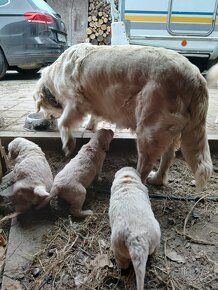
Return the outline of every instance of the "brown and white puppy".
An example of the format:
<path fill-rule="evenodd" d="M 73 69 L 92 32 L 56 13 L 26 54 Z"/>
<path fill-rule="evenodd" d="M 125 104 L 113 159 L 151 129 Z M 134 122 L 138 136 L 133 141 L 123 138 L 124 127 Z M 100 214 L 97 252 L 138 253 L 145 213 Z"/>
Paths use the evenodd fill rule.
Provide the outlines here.
<path fill-rule="evenodd" d="M 49 196 L 49 192 L 52 186 L 53 180 L 52 172 L 43 152 L 40 147 L 36 144 L 24 138 L 19 137 L 10 142 L 8 146 L 8 154 L 9 158 L 14 164 L 15 183 L 13 188 L 13 192 L 15 196 L 16 206 L 16 212 L 24 212 L 28 210 L 33 206 L 38 206 L 45 198 Z"/>
<path fill-rule="evenodd" d="M 159 170 L 149 178 L 149 182 L 156 184 L 162 184 L 167 183 L 167 173 L 170 165 L 174 159 L 176 144 L 181 137 L 181 150 L 185 159 L 191 168 L 195 176 L 197 191 L 201 191 L 204 187 L 212 172 L 212 165 L 206 130 L 206 119 L 208 107 L 208 96 L 207 83 L 197 67 L 190 63 L 185 57 L 174 51 L 168 49 L 145 46 L 124 45 L 100 46 L 84 43 L 70 47 L 51 65 L 43 70 L 41 77 L 36 86 L 34 96 L 38 109 L 43 109 L 48 115 L 61 116 L 59 120 L 59 128 L 65 154 L 69 154 L 75 144 L 72 133 L 77 123 L 82 121 L 83 117 L 88 114 L 99 117 L 116 125 L 121 128 L 130 128 L 137 136 L 138 163 L 137 168 L 144 182 L 157 159 L 161 158 Z M 94 127 L 96 120 L 92 120 L 90 127 Z"/>
<path fill-rule="evenodd" d="M 40 204 L 43 206 L 49 202 L 52 197 L 57 196 L 64 200 L 70 204 L 70 211 L 73 216 L 81 218 L 85 217 L 93 213 L 91 210 L 82 210 L 83 205 L 86 197 L 86 189 L 94 180 L 98 178 L 102 170 L 103 163 L 105 158 L 114 134 L 112 130 L 100 129 L 93 136 L 87 144 L 83 145 L 77 155 L 55 176 L 53 185 L 51 191 L 51 196 L 46 199 L 44 203 Z"/>
<path fill-rule="evenodd" d="M 144 280 L 147 260 L 149 255 L 150 255 L 159 247 L 161 234 L 159 223 L 154 216 L 149 199 L 147 188 L 142 183 L 138 173 L 133 167 L 124 167 L 116 172 L 114 180 L 111 189 L 111 194 L 109 210 L 109 215 L 111 230 L 111 246 L 118 266 L 123 269 L 128 268 L 131 260 L 132 262 L 136 276 L 137 286 L 137 290 L 144 290 Z"/>

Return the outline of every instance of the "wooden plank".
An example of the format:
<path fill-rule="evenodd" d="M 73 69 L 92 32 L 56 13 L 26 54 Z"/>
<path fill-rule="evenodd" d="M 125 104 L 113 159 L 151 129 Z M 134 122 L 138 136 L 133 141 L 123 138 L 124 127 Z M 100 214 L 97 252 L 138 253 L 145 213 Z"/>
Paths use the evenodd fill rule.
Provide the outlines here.
<path fill-rule="evenodd" d="M 1 139 L 0 140 L 0 183 L 2 180 L 2 178 L 9 169 L 8 161 L 5 151 L 4 147 L 2 146 Z"/>
<path fill-rule="evenodd" d="M 21 285 L 18 279 L 23 277 L 25 270 L 28 266 L 33 260 L 36 253 L 43 249 L 43 237 L 51 227 L 53 225 L 54 221 L 50 211 L 47 209 L 40 211 L 36 212 L 32 212 L 21 217 L 14 218 L 12 221 L 9 235 L 9 239 L 4 270 L 1 290 L 16 289 L 24 289 Z"/>

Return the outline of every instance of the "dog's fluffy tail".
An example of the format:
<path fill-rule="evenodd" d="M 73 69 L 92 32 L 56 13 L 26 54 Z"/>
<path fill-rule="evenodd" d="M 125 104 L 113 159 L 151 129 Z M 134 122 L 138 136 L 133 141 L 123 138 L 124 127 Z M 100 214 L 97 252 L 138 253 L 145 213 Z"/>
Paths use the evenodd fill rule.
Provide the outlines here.
<path fill-rule="evenodd" d="M 148 261 L 149 250 L 149 246 L 147 242 L 143 238 L 137 237 L 137 239 L 133 239 L 129 242 L 129 246 L 128 247 L 130 256 L 134 269 L 136 277 L 137 290 L 143 290 L 144 288 L 144 281 L 146 269 L 147 259 Z"/>
<path fill-rule="evenodd" d="M 53 191 L 50 192 L 52 193 L 48 193 L 45 189 L 44 187 L 37 187 L 34 189 L 34 193 L 37 194 L 42 197 L 45 197 L 41 203 L 36 207 L 36 209 L 40 209 L 46 206 L 50 201 L 53 197 L 57 195 L 57 192 L 53 190 Z"/>
<path fill-rule="evenodd" d="M 207 73 L 207 81 L 208 85 L 213 85 L 217 83 L 218 81 L 218 63 L 216 64 L 209 69 Z"/>
<path fill-rule="evenodd" d="M 189 110 L 190 114 L 190 121 L 187 125 L 182 132 L 181 139 L 181 150 L 185 159 L 191 168 L 195 176 L 196 186 L 196 190 L 197 192 L 201 191 L 204 187 L 212 172 L 212 163 L 211 159 L 209 146 L 206 131 L 206 120 L 208 108 L 208 92 L 207 87 L 205 81 L 203 77 L 199 76 L 198 82 L 199 84 L 193 92 L 193 97 L 190 102 Z"/>

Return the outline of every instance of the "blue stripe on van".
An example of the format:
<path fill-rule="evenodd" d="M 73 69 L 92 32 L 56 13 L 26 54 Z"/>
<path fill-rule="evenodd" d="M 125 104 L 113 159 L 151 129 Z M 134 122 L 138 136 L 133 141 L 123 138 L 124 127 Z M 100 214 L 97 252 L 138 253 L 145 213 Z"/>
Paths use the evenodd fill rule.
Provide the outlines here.
<path fill-rule="evenodd" d="M 136 10 L 125 10 L 125 13 L 140 14 L 157 14 L 161 15 L 159 14 L 167 15 L 168 13 L 168 11 L 152 11 Z M 212 16 L 214 14 L 211 12 L 188 12 L 172 11 L 172 14 L 175 15 L 208 15 Z"/>

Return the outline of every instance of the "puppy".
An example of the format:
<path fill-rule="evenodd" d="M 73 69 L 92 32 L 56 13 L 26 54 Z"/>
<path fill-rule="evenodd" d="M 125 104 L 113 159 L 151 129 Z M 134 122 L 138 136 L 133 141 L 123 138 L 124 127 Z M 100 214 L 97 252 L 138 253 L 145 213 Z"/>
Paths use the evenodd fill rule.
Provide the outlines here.
<path fill-rule="evenodd" d="M 51 198 L 58 195 L 61 198 L 70 204 L 70 211 L 72 215 L 76 217 L 83 218 L 93 213 L 91 210 L 82 210 L 83 205 L 86 197 L 86 189 L 93 181 L 93 180 L 98 178 L 102 170 L 103 163 L 105 158 L 114 134 L 112 130 L 101 129 L 96 132 L 88 143 L 83 146 L 75 157 L 56 175 L 51 191 L 51 196 L 46 199 L 42 205 L 43 206 L 49 202 Z"/>
<path fill-rule="evenodd" d="M 156 250 L 160 243 L 160 239 L 161 235 L 160 228 L 158 221 L 156 220 L 152 211 L 147 188 L 142 184 L 141 179 L 137 171 L 131 167 L 124 167 L 116 173 L 111 189 L 111 194 L 109 210 L 109 217 L 112 234 L 111 235 L 111 244 L 117 264 L 120 268 L 124 269 L 128 268 L 130 261 L 132 261 L 136 276 L 137 290 L 144 290 L 144 279 L 147 260 L 149 255 L 153 253 Z"/>
<path fill-rule="evenodd" d="M 24 212 L 30 209 L 33 205 L 37 207 L 45 198 L 49 196 L 49 192 L 52 186 L 53 180 L 52 172 L 43 152 L 39 146 L 32 142 L 24 138 L 16 138 L 8 144 L 8 149 L 9 153 L 8 154 L 9 158 L 14 164 L 15 183 L 13 188 L 13 192 L 15 196 L 16 208 L 16 212 Z"/>

